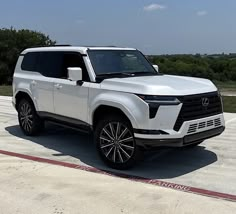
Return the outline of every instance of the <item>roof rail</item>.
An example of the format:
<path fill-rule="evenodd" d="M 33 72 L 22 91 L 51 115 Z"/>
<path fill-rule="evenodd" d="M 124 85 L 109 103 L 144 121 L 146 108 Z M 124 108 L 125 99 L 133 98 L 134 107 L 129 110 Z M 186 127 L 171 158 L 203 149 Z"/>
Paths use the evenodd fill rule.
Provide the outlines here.
<path fill-rule="evenodd" d="M 63 47 L 72 46 L 70 45 L 64 44 L 66 45 L 42 45 L 36 46 L 38 45 L 30 47 L 31 48 L 39 48 L 44 47 L 42 48 L 49 47 Z"/>
<path fill-rule="evenodd" d="M 103 45 L 105 46 L 97 45 L 85 45 L 85 47 L 117 47 L 119 46 L 111 45 Z"/>
<path fill-rule="evenodd" d="M 59 44 L 57 45 L 52 45 L 49 47 L 57 47 L 68 46 L 72 46 L 68 44 Z"/>

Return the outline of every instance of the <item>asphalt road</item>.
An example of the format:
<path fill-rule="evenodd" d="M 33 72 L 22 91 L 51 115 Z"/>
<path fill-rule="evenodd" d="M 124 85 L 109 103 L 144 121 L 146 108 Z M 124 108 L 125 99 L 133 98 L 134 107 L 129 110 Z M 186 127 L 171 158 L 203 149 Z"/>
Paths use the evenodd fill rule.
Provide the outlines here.
<path fill-rule="evenodd" d="M 128 174 L 152 179 L 156 179 L 182 185 L 190 186 L 218 192 L 236 195 L 236 114 L 231 114 L 225 113 L 226 125 L 226 130 L 222 135 L 206 141 L 199 146 L 193 149 L 163 149 L 153 152 L 149 152 L 145 154 L 145 159 L 138 165 L 134 168 L 130 170 L 122 172 Z M 35 137 L 27 137 L 23 135 L 18 125 L 17 115 L 11 104 L 11 99 L 6 97 L 0 97 L 0 150 L 8 151 L 28 155 L 71 163 L 98 168 L 104 170 L 108 170 L 112 173 L 116 173 L 117 171 L 109 169 L 102 163 L 98 157 L 93 144 L 91 136 L 85 135 L 69 129 L 51 124 L 47 124 L 46 130 L 41 136 Z"/>

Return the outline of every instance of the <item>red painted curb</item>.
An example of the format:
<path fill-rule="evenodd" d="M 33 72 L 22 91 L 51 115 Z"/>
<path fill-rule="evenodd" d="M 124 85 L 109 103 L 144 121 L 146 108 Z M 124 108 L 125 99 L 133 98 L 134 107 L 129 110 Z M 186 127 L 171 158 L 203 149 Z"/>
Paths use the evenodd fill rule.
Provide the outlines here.
<path fill-rule="evenodd" d="M 232 201 L 236 202 L 236 195 L 234 195 L 223 193 L 193 187 L 167 182 L 155 179 L 143 178 L 143 177 L 128 175 L 120 173 L 105 171 L 106 170 L 101 170 L 91 167 L 84 166 L 70 163 L 59 161 L 43 158 L 27 155 L 12 152 L 1 150 L 0 149 L 0 154 L 11 156 L 38 162 L 45 163 L 62 166 L 81 170 L 96 173 L 108 175 L 118 177 L 125 178 L 134 181 L 150 184 L 181 191 L 198 194 L 210 197 L 212 197 L 220 199 Z"/>

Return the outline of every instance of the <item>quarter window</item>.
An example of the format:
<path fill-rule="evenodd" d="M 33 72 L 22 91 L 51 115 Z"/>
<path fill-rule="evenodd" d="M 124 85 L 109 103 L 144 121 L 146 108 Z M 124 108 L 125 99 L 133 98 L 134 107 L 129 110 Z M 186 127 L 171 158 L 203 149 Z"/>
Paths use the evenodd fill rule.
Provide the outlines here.
<path fill-rule="evenodd" d="M 22 62 L 21 67 L 21 69 L 27 71 L 31 71 L 36 72 L 37 70 L 37 62 L 39 58 L 39 53 L 31 52 L 30 52 L 26 54 L 25 55 Z"/>

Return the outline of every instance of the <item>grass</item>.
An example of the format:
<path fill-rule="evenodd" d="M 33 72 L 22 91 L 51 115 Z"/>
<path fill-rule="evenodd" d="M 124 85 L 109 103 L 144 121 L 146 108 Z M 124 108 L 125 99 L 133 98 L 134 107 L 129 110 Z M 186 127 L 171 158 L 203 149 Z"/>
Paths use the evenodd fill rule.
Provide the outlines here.
<path fill-rule="evenodd" d="M 219 89 L 224 95 L 224 92 L 231 92 L 236 93 L 236 81 L 225 81 L 227 82 L 214 81 L 214 82 Z M 223 96 L 224 113 L 225 112 L 236 113 L 236 96 Z"/>
<path fill-rule="evenodd" d="M 234 97 L 224 96 L 223 99 L 224 107 L 224 111 L 227 112 L 236 113 L 236 97 Z M 226 83 L 218 82 L 217 86 L 224 90 L 227 89 L 231 89 L 231 91 L 235 91 L 236 93 L 236 82 L 231 82 Z M 3 96 L 12 96 L 12 86 L 0 86 L 0 95 Z"/>
<path fill-rule="evenodd" d="M 236 113 L 236 97 L 228 96 L 226 97 L 225 95 L 223 98 L 224 110 L 224 112 L 235 113 Z"/>
<path fill-rule="evenodd" d="M 0 96 L 12 96 L 12 86 L 7 86 L 3 85 L 3 87 L 1 84 L 0 89 Z"/>
<path fill-rule="evenodd" d="M 229 81 L 223 82 L 217 81 L 213 81 L 220 90 L 222 92 L 235 92 L 236 94 L 236 81 Z"/>

